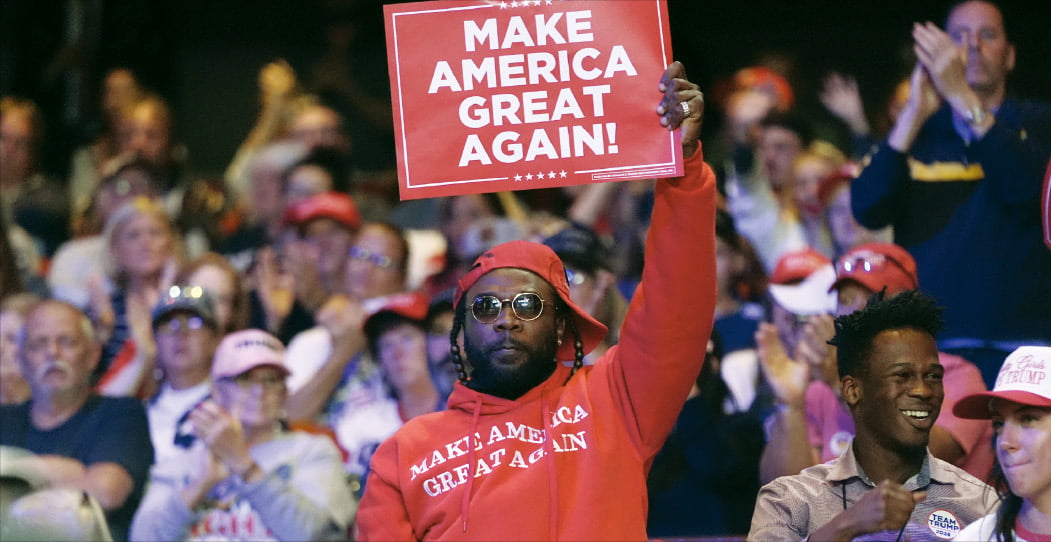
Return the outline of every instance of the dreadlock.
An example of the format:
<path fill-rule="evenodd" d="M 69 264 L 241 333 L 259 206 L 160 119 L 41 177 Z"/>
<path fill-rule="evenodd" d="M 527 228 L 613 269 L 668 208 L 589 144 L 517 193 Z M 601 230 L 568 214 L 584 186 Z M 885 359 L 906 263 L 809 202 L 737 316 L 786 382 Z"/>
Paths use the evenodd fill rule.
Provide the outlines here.
<path fill-rule="evenodd" d="M 454 318 L 450 334 L 450 352 L 457 375 L 458 379 L 462 384 L 467 385 L 468 379 L 463 358 L 458 342 L 458 336 L 464 325 L 465 313 L 465 302 L 462 298 L 454 309 Z"/>
<path fill-rule="evenodd" d="M 567 306 L 560 300 L 558 306 L 558 312 L 566 315 L 565 320 L 568 329 L 574 340 L 574 358 L 573 367 L 567 382 L 583 365 L 584 350 L 582 340 L 574 319 Z"/>
<path fill-rule="evenodd" d="M 888 299 L 885 288 L 871 296 L 864 308 L 853 313 L 835 318 L 835 335 L 828 343 L 837 346 L 837 359 L 840 377 L 858 374 L 866 370 L 864 363 L 871 351 L 873 339 L 880 333 L 887 330 L 910 328 L 918 329 L 934 336 L 942 329 L 941 308 L 937 306 L 934 298 L 917 290 L 906 291 Z"/>

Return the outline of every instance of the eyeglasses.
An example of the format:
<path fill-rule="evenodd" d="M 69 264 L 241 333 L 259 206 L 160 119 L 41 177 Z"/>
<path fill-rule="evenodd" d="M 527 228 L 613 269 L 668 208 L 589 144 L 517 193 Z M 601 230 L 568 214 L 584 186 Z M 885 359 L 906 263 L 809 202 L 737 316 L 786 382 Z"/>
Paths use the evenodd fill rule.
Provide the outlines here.
<path fill-rule="evenodd" d="M 202 317 L 194 315 L 176 315 L 157 324 L 157 333 L 168 334 L 175 334 L 182 330 L 192 331 L 202 329 L 205 323 Z"/>
<path fill-rule="evenodd" d="M 499 318 L 505 304 L 509 304 L 515 316 L 521 321 L 531 321 L 536 319 L 543 313 L 544 301 L 538 294 L 529 292 L 517 293 L 512 299 L 501 299 L 493 295 L 481 295 L 475 298 L 471 306 L 472 314 L 476 321 L 485 324 L 491 324 Z"/>
<path fill-rule="evenodd" d="M 285 379 L 280 376 L 273 375 L 255 378 L 246 373 L 234 377 L 223 379 L 235 384 L 243 391 L 249 391 L 258 385 L 265 391 L 274 391 L 285 387 Z"/>
<path fill-rule="evenodd" d="M 881 271 L 889 265 L 897 267 L 907 275 L 911 277 L 912 273 L 896 260 L 883 254 L 872 252 L 858 253 L 849 258 L 841 258 L 837 263 L 837 274 L 848 273 L 863 272 L 868 273 Z"/>
<path fill-rule="evenodd" d="M 353 245 L 349 250 L 348 256 L 352 259 L 365 261 L 378 268 L 386 269 L 393 266 L 393 261 L 391 257 L 373 252 Z"/>
<path fill-rule="evenodd" d="M 587 274 L 581 271 L 575 270 L 565 266 L 565 271 L 567 279 L 567 283 L 571 286 L 579 286 L 583 284 L 588 278 Z"/>

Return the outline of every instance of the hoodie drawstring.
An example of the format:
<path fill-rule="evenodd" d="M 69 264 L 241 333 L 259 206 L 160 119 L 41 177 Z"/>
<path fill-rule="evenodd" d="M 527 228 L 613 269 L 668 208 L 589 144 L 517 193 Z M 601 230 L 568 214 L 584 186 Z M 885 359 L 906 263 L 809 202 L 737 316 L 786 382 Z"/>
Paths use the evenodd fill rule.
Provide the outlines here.
<path fill-rule="evenodd" d="M 542 404 L 542 427 L 544 427 L 544 448 L 546 457 L 545 462 L 548 473 L 549 483 L 549 513 L 551 519 L 549 525 L 549 540 L 553 542 L 557 542 L 558 538 L 558 482 L 554 463 L 555 459 L 553 446 L 551 442 L 552 436 L 547 422 L 552 419 L 547 399 L 547 394 L 543 393 L 541 402 Z"/>
<path fill-rule="evenodd" d="M 475 447 L 476 449 L 475 436 L 479 420 L 482 405 L 480 397 L 475 396 L 475 404 L 468 436 L 468 461 L 469 465 L 468 476 L 461 502 L 461 515 L 463 527 L 463 532 L 466 533 L 470 498 L 473 486 L 473 482 L 477 466 L 476 462 Z"/>

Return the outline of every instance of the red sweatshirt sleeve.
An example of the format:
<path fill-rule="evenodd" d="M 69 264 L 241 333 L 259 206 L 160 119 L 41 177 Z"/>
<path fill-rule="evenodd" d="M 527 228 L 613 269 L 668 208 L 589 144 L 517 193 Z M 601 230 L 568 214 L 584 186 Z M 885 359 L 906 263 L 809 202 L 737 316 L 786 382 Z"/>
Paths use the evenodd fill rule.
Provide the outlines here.
<path fill-rule="evenodd" d="M 361 542 L 378 541 L 413 541 L 417 540 L 408 517 L 404 499 L 398 486 L 397 439 L 391 438 L 384 442 L 373 457 L 370 467 L 371 471 L 367 481 L 367 494 L 360 502 L 356 518 L 356 526 L 359 531 L 357 539 Z"/>
<path fill-rule="evenodd" d="M 646 246 L 642 280 L 633 298 L 618 343 L 599 364 L 607 363 L 607 367 L 595 369 L 610 371 L 608 382 L 629 433 L 637 438 L 636 447 L 647 462 L 660 448 L 672 428 L 701 367 L 714 318 L 715 290 L 715 177 L 699 149 L 685 161 L 684 177 L 660 180 L 656 185 L 655 200 Z"/>

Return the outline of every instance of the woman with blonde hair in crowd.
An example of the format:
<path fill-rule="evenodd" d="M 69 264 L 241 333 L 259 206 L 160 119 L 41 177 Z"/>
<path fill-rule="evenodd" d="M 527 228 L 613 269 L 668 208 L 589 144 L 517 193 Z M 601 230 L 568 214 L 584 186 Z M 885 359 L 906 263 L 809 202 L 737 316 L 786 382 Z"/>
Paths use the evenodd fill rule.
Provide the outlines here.
<path fill-rule="evenodd" d="M 91 282 L 91 313 L 104 345 L 102 358 L 94 374 L 96 390 L 104 395 L 129 395 L 148 396 L 152 390 L 147 389 L 152 380 L 144 377 L 152 373 L 155 351 L 150 314 L 163 292 L 172 284 L 181 261 L 180 243 L 167 213 L 158 201 L 143 197 L 138 197 L 122 205 L 107 221 L 104 232 L 110 254 L 111 278 L 114 288 L 108 293 L 99 279 Z"/>

